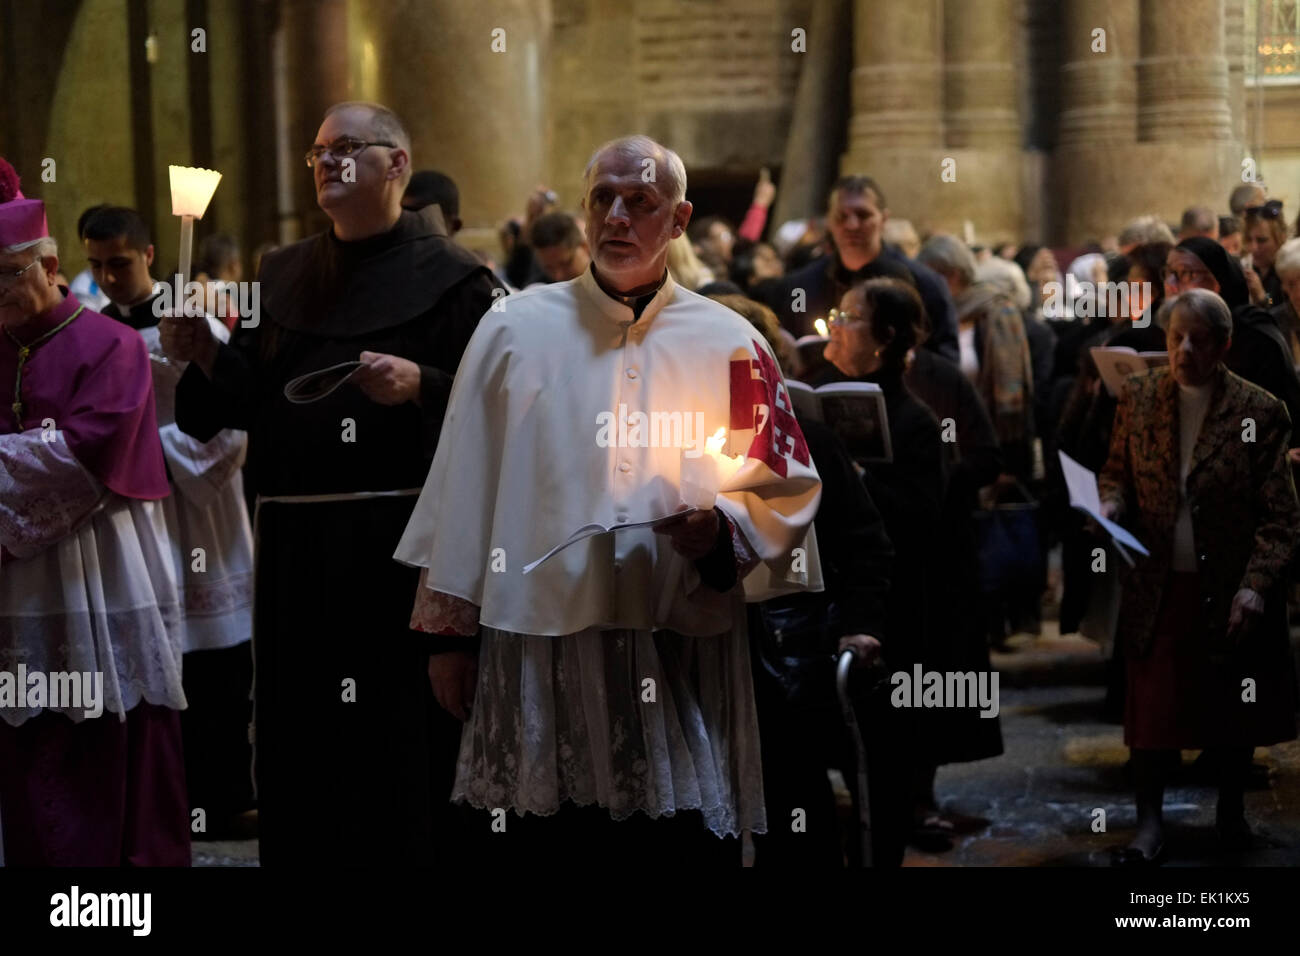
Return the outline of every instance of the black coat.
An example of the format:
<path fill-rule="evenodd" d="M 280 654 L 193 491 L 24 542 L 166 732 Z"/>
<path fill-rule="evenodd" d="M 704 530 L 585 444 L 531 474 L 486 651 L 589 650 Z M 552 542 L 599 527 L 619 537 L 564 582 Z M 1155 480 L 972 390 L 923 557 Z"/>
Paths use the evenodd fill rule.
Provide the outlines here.
<path fill-rule="evenodd" d="M 885 521 L 885 530 L 894 548 L 895 557 L 885 625 L 885 661 L 891 670 L 908 669 L 914 662 L 926 662 L 933 600 L 933 559 L 946 486 L 945 450 L 941 438 L 940 425 L 933 413 L 906 388 L 900 374 L 884 373 L 851 380 L 833 367 L 817 385 L 838 381 L 875 381 L 884 392 L 893 456 L 891 463 L 871 463 L 861 478 Z"/>
<path fill-rule="evenodd" d="M 812 323 L 815 318 L 824 317 L 831 308 L 837 307 L 845 292 L 860 280 L 883 277 L 911 278 L 924 304 L 931 328 L 926 347 L 956 362 L 959 358 L 955 308 L 946 283 L 937 273 L 886 245 L 876 259 L 856 272 L 849 272 L 841 263 L 836 253 L 820 258 L 778 280 L 761 284 L 753 292 L 777 314 L 784 328 L 797 337 L 815 333 Z M 794 311 L 796 290 L 803 290 L 803 312 Z"/>
<path fill-rule="evenodd" d="M 989 671 L 991 667 L 985 638 L 979 582 L 978 547 L 972 514 L 978 503 L 978 490 L 995 481 L 1003 466 L 1001 451 L 989 416 L 976 388 L 953 362 L 918 349 L 903 382 L 939 419 L 944 429 L 950 419 L 954 427 L 940 436 L 951 434 L 957 440 L 943 442 L 948 455 L 948 482 L 936 538 L 932 547 L 931 590 L 933 608 L 927 665 L 935 669 L 956 672 Z M 981 718 L 975 710 L 954 710 L 935 713 L 933 761 L 937 764 L 977 760 L 1003 753 L 999 718 Z"/>

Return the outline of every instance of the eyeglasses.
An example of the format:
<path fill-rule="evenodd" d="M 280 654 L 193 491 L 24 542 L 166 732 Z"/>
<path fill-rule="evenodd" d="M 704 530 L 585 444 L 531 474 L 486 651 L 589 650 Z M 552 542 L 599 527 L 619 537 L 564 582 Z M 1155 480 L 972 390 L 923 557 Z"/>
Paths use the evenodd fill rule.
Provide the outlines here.
<path fill-rule="evenodd" d="M 862 321 L 863 317 L 856 313 L 848 312 L 835 309 L 831 309 L 828 314 L 827 325 L 833 327 L 843 327 L 848 325 L 853 322 Z"/>
<path fill-rule="evenodd" d="M 328 145 L 315 144 L 307 152 L 304 157 L 308 168 L 314 168 L 327 152 L 336 159 L 341 159 L 355 156 L 369 146 L 381 146 L 395 149 L 395 143 L 381 141 L 365 141 L 349 137 L 343 137 Z"/>
<path fill-rule="evenodd" d="M 1178 285 L 1191 285 L 1200 277 L 1212 274 L 1207 269 L 1200 269 L 1174 270 L 1165 267 L 1161 272 L 1161 280 L 1165 283 L 1173 282 Z"/>
<path fill-rule="evenodd" d="M 1247 215 L 1258 216 L 1264 219 L 1277 219 L 1282 216 L 1283 208 L 1283 203 L 1279 200 L 1270 200 L 1260 206 L 1254 206 L 1246 207 L 1245 212 Z"/>
<path fill-rule="evenodd" d="M 8 285 L 16 282 L 29 270 L 41 262 L 41 258 L 38 257 L 22 269 L 12 272 L 0 272 L 0 285 Z"/>

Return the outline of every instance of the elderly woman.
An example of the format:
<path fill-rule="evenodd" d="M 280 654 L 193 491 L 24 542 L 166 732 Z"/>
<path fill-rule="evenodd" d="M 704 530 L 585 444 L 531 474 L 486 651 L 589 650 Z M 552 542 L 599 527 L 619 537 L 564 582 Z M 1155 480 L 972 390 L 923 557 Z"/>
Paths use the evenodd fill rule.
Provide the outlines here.
<path fill-rule="evenodd" d="M 1027 480 L 1032 469 L 1032 444 L 1034 436 L 1033 371 L 1024 323 L 1017 305 L 994 283 L 977 282 L 975 257 L 962 241 L 949 235 L 932 236 L 923 246 L 917 260 L 944 277 L 956 307 L 961 369 L 975 382 L 993 422 L 1008 472 Z"/>
<path fill-rule="evenodd" d="M 909 671 L 916 662 L 935 670 L 932 652 L 933 603 L 937 596 L 934 552 L 946 487 L 945 450 L 936 416 L 906 388 L 903 378 L 909 351 L 917 344 L 926 319 L 923 304 L 915 288 L 900 279 L 870 279 L 848 290 L 831 316 L 830 339 L 824 354 L 833 367 L 814 382 L 856 381 L 875 382 L 883 391 L 894 459 L 890 463 L 868 462 L 862 480 L 884 519 L 886 533 L 895 549 L 891 588 L 886 604 L 884 644 L 886 661 L 891 671 Z M 896 712 L 895 737 L 906 738 L 916 829 L 930 833 L 940 824 L 929 797 L 939 756 L 936 722 L 905 710 Z"/>
<path fill-rule="evenodd" d="M 1283 297 L 1270 311 L 1286 338 L 1290 349 L 1293 362 L 1300 368 L 1300 238 L 1292 238 L 1282 245 L 1274 261 L 1274 269 L 1280 281 Z"/>
<path fill-rule="evenodd" d="M 1115 862 L 1125 866 L 1159 862 L 1164 848 L 1162 809 L 1164 784 L 1182 749 L 1204 749 L 1213 753 L 1219 784 L 1216 829 L 1227 846 L 1248 844 L 1250 832 L 1244 818 L 1243 787 L 1252 748 L 1295 738 L 1294 700 L 1284 594 L 1288 567 L 1296 551 L 1300 509 L 1287 460 L 1290 419 L 1280 401 L 1228 370 L 1225 364 L 1234 328 L 1227 304 L 1213 292 L 1195 288 L 1165 302 L 1160 311 L 1172 364 L 1130 378 L 1118 409 L 1109 458 L 1099 484 L 1103 514 L 1128 526 L 1151 551 L 1126 577 L 1116 638 L 1126 654 L 1128 686 L 1124 741 L 1131 748 L 1138 819 L 1138 831 L 1130 846 L 1116 849 Z"/>

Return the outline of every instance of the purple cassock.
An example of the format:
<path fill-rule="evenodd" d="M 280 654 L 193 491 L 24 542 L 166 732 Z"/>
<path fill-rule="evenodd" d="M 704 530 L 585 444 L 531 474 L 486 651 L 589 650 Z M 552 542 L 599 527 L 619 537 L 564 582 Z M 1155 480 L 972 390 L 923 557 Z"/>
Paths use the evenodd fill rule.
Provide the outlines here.
<path fill-rule="evenodd" d="M 0 827 L 6 866 L 188 865 L 191 847 L 178 711 L 186 705 L 181 684 L 179 633 L 180 605 L 159 503 L 169 492 L 159 435 L 149 354 L 140 334 L 66 296 L 57 306 L 14 329 L 0 330 L 0 673 L 83 674 L 102 683 L 98 713 L 51 698 L 42 705 L 0 700 Z"/>
<path fill-rule="evenodd" d="M 37 341 L 74 315 L 81 304 L 68 294 L 58 306 L 26 323 L 19 333 L 0 333 L 0 435 L 42 428 L 48 419 L 64 436 L 76 459 L 103 485 L 122 497 L 149 500 L 165 498 L 169 492 L 157 426 L 148 350 L 137 332 L 99 313 L 84 308 L 69 324 L 43 341 Z M 21 371 L 21 422 L 15 416 L 15 383 L 19 373 L 20 347 L 36 342 Z"/>

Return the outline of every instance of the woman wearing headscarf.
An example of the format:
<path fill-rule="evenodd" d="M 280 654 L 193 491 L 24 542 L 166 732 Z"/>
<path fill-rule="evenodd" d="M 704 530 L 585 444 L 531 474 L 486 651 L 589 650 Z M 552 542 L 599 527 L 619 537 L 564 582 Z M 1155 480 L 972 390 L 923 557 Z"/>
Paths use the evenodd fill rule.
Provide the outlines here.
<path fill-rule="evenodd" d="M 1144 865 L 1159 862 L 1164 852 L 1163 789 L 1181 749 L 1203 749 L 1212 755 L 1220 786 L 1215 827 L 1227 847 L 1242 847 L 1251 839 L 1244 815 L 1243 789 L 1253 747 L 1295 739 L 1294 694 L 1284 590 L 1288 568 L 1296 553 L 1300 508 L 1286 455 L 1291 422 L 1279 400 L 1230 371 L 1225 364 L 1234 334 L 1231 312 L 1219 295 L 1196 287 L 1166 302 L 1160 313 L 1172 364 L 1130 377 L 1120 401 L 1109 457 L 1098 486 L 1104 515 L 1127 526 L 1151 553 L 1125 574 L 1117 637 L 1127 660 L 1126 744 L 1131 748 L 1138 819 L 1136 838 L 1114 854 L 1117 865 Z"/>
<path fill-rule="evenodd" d="M 1271 314 L 1252 303 L 1242 267 L 1216 241 L 1203 237 L 1191 237 L 1182 241 L 1170 252 L 1165 273 L 1166 294 L 1171 295 L 1193 288 L 1201 288 L 1218 293 L 1232 311 L 1234 334 L 1225 363 L 1230 370 L 1271 393 L 1285 404 L 1294 424 L 1300 422 L 1300 384 L 1286 337 Z M 1300 440 L 1293 430 L 1292 447 Z M 1292 454 L 1292 462 L 1300 462 L 1300 456 Z"/>

